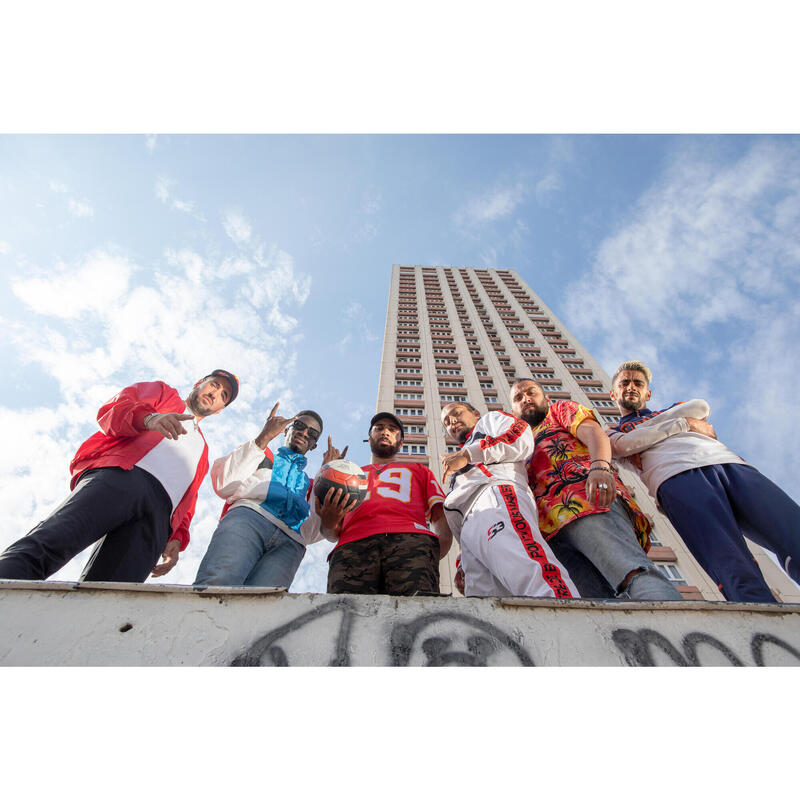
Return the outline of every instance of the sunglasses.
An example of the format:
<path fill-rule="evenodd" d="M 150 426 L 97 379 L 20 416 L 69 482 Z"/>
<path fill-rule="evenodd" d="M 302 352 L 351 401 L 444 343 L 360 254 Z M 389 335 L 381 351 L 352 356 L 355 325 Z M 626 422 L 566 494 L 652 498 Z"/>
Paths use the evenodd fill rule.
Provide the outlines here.
<path fill-rule="evenodd" d="M 321 434 L 321 432 L 307 425 L 300 420 L 296 420 L 292 423 L 292 427 L 301 432 L 305 431 L 309 439 L 316 442 Z"/>

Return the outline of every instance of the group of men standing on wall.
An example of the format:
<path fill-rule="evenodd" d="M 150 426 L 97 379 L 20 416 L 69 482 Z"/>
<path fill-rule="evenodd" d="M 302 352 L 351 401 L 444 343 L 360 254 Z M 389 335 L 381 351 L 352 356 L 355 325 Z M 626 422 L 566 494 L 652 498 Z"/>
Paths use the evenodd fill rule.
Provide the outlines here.
<path fill-rule="evenodd" d="M 707 402 L 695 399 L 656 412 L 649 409 L 651 373 L 640 361 L 620 365 L 612 380 L 612 394 L 623 417 L 605 432 L 592 409 L 569 400 L 552 401 L 534 379 L 521 378 L 510 389 L 511 414 L 495 411 L 482 415 L 467 402 L 450 402 L 441 411 L 441 423 L 461 448 L 442 457 L 442 487 L 426 465 L 396 461 L 405 433 L 402 421 L 390 412 L 378 412 L 369 423 L 368 497 L 356 509 L 343 492 L 330 490 L 322 503 L 313 497 L 305 454 L 317 447 L 324 428 L 321 416 L 311 409 L 284 419 L 275 403 L 259 435 L 213 463 L 210 480 L 224 502 L 223 512 L 195 578 L 195 586 L 290 586 L 308 545 L 325 538 L 336 543 L 329 557 L 329 593 L 438 594 L 440 560 L 447 555 L 455 535 L 462 549 L 455 584 L 468 596 L 586 597 L 660 601 L 681 599 L 680 593 L 648 557 L 651 525 L 614 468 L 611 458 L 628 459 L 693 554 L 729 601 L 776 602 L 744 541 L 744 535 L 775 553 L 789 577 L 800 581 L 800 508 L 780 489 L 716 439 Z M 96 581 L 140 581 L 169 572 L 187 545 L 199 486 L 209 470 L 208 452 L 199 421 L 224 409 L 239 393 L 239 380 L 227 370 L 215 370 L 197 382 L 185 398 L 164 382 L 137 383 L 124 389 L 98 411 L 99 431 L 80 446 L 71 464 L 71 494 L 51 515 L 0 555 L 0 578 L 45 580 L 93 542 L 97 545 L 80 579 Z M 329 437 L 323 463 L 344 457 Z M 270 443 L 283 433 L 284 441 L 273 453 Z"/>

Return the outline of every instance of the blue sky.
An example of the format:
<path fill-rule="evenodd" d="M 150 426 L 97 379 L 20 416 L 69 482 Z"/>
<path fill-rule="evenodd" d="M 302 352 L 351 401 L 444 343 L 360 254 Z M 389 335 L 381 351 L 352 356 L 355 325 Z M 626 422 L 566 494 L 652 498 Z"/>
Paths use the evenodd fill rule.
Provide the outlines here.
<path fill-rule="evenodd" d="M 800 393 L 796 352 L 800 331 L 800 138 L 793 136 L 316 135 L 6 136 L 0 138 L 0 318 L 5 332 L 0 351 L 12 388 L 0 404 L 0 421 L 7 438 L 0 464 L 0 547 L 24 534 L 67 495 L 69 461 L 78 444 L 95 429 L 96 408 L 121 387 L 136 380 L 163 379 L 185 392 L 196 378 L 221 365 L 242 379 L 242 395 L 229 409 L 203 424 L 213 458 L 255 434 L 276 399 L 285 413 L 312 406 L 324 416 L 325 430 L 361 464 L 370 460 L 363 439 L 374 406 L 392 263 L 515 268 L 609 372 L 624 358 L 640 357 L 654 368 L 654 407 L 697 396 L 708 398 L 719 437 L 800 501 L 800 465 L 790 428 L 795 397 Z M 201 494 L 189 548 L 164 582 L 191 583 L 215 524 L 221 503 L 206 486 Z M 327 544 L 310 547 L 292 590 L 325 591 Z M 80 573 L 82 558 L 65 567 L 56 577 L 70 580 Z M 321 447 L 309 461 L 312 474 L 320 464 Z"/>

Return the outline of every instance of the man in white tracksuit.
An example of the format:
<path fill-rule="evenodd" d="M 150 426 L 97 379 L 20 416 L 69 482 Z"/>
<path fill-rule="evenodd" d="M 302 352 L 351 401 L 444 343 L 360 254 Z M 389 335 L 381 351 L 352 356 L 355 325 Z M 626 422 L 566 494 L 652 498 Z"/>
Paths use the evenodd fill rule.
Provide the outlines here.
<path fill-rule="evenodd" d="M 564 567 L 557 560 L 539 532 L 536 505 L 528 484 L 525 461 L 533 452 L 534 442 L 530 427 L 524 422 L 504 412 L 494 411 L 483 416 L 467 402 L 453 402 L 443 408 L 441 417 L 444 427 L 462 446 L 461 450 L 442 457 L 442 483 L 448 493 L 444 506 L 449 526 L 461 544 L 461 564 L 465 578 L 465 594 L 472 596 L 518 596 L 576 598 L 580 596 Z"/>

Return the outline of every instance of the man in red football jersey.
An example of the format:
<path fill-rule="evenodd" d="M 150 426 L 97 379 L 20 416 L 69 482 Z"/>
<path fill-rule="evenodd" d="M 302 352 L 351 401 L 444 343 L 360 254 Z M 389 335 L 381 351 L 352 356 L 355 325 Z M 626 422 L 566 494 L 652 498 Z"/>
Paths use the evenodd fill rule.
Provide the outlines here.
<path fill-rule="evenodd" d="M 439 593 L 438 561 L 446 555 L 452 543 L 452 536 L 443 512 L 444 494 L 433 473 L 423 464 L 394 461 L 404 439 L 404 429 L 401 421 L 392 413 L 380 412 L 371 419 L 368 439 L 372 453 L 372 464 L 362 467 L 369 479 L 367 498 L 354 510 L 349 512 L 347 499 L 340 490 L 330 491 L 318 509 L 322 536 L 337 543 L 329 558 L 328 593 L 336 593 L 411 595 Z"/>

